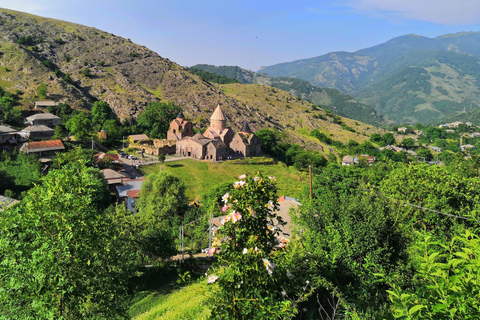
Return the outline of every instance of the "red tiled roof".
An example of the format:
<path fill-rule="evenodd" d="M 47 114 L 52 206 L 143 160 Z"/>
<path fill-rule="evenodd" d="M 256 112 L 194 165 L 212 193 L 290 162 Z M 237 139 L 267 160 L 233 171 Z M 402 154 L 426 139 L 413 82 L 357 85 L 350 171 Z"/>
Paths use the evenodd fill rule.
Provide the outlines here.
<path fill-rule="evenodd" d="M 26 150 L 46 149 L 51 149 L 49 148 L 56 149 L 64 149 L 64 146 L 61 140 L 46 140 L 48 141 L 29 142 L 25 147 Z"/>
<path fill-rule="evenodd" d="M 131 191 L 127 191 L 127 195 L 132 198 L 139 198 L 139 194 L 141 190 L 129 190 Z"/>

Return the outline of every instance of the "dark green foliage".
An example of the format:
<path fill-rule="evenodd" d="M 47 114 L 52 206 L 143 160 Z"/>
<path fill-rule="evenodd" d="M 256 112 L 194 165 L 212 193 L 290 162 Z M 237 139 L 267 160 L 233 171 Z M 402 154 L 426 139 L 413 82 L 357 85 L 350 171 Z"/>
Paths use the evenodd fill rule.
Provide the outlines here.
<path fill-rule="evenodd" d="M 311 165 L 320 167 L 326 165 L 327 161 L 319 152 L 310 150 L 305 150 L 298 145 L 281 142 L 281 138 L 279 132 L 276 132 L 269 129 L 261 129 L 256 134 L 262 144 L 262 148 L 265 152 L 289 165 L 293 165 L 300 170 L 306 170 Z"/>
<path fill-rule="evenodd" d="M 177 234 L 179 226 L 174 223 L 181 215 L 185 214 L 187 207 L 185 192 L 185 186 L 179 179 L 167 171 L 151 173 L 142 185 L 141 196 L 137 203 L 138 215 L 138 226 L 141 234 L 138 242 L 142 252 L 143 259 L 152 259 L 148 261 L 154 261 L 157 259 L 164 259 L 172 255 L 175 251 L 173 236 Z"/>
<path fill-rule="evenodd" d="M 179 112 L 182 111 L 180 107 L 176 106 L 171 102 L 166 103 L 160 102 L 152 102 L 147 105 L 144 110 L 139 116 L 137 122 L 137 126 L 140 131 L 146 134 L 151 138 L 161 139 L 166 138 L 166 134 L 169 129 L 169 126 L 172 120 L 174 120 Z"/>
<path fill-rule="evenodd" d="M 414 145 L 416 144 L 414 139 L 410 138 L 407 138 L 403 139 L 401 143 L 404 147 L 408 149 L 411 149 L 416 146 Z"/>
<path fill-rule="evenodd" d="M 91 167 L 95 166 L 95 162 L 94 155 L 96 153 L 94 150 L 81 148 L 82 147 L 76 146 L 65 152 L 59 153 L 52 159 L 52 168 L 56 169 L 60 169 L 67 165 L 72 165 L 79 162 L 83 163 L 86 167 Z"/>
<path fill-rule="evenodd" d="M 3 151 L 0 154 L 0 194 L 2 194 L 8 189 L 14 192 L 15 197 L 20 198 L 22 192 L 27 190 L 33 186 L 34 184 L 38 182 L 41 176 L 41 164 L 36 156 L 18 152 L 10 153 Z"/>
<path fill-rule="evenodd" d="M 0 87 L 0 123 L 4 122 L 11 123 L 15 123 L 18 118 L 21 114 L 20 109 L 15 107 L 15 103 L 14 96 L 9 92 Z"/>
<path fill-rule="evenodd" d="M 416 152 L 419 157 L 424 157 L 425 159 L 425 161 L 431 161 L 433 160 L 433 156 L 430 149 L 426 148 L 420 148 L 422 149 L 418 149 Z"/>
<path fill-rule="evenodd" d="M 84 112 L 80 111 L 74 115 L 67 121 L 65 125 L 68 130 L 74 135 L 76 140 L 81 140 L 87 138 L 91 130 L 91 126 L 92 122 L 88 114 Z"/>
<path fill-rule="evenodd" d="M 396 141 L 392 133 L 388 132 L 384 134 L 383 133 L 382 138 L 383 142 L 387 145 L 391 145 L 396 144 Z"/>
<path fill-rule="evenodd" d="M 41 40 L 37 42 L 31 35 L 27 36 L 20 36 L 17 41 L 17 43 L 24 45 L 32 45 L 30 46 L 37 44 L 35 43 L 41 42 Z"/>
<path fill-rule="evenodd" d="M 91 112 L 92 120 L 92 124 L 96 129 L 98 131 L 100 130 L 106 121 L 112 118 L 113 114 L 113 112 L 108 103 L 104 101 L 95 101 L 93 106 L 92 107 Z"/>
<path fill-rule="evenodd" d="M 48 89 L 46 84 L 44 83 L 40 83 L 37 87 L 37 95 L 42 98 L 45 99 L 47 96 Z"/>
<path fill-rule="evenodd" d="M 86 68 L 82 70 L 82 74 L 87 77 L 90 77 L 91 76 L 91 72 L 89 68 Z"/>
<path fill-rule="evenodd" d="M 203 81 L 213 82 L 216 83 L 222 84 L 237 83 L 241 83 L 235 79 L 229 78 L 210 72 L 201 70 L 194 67 L 192 67 L 187 69 L 187 71 L 191 72 L 193 74 L 200 76 Z"/>
<path fill-rule="evenodd" d="M 125 317 L 129 299 L 127 291 L 129 279 L 134 275 L 138 261 L 137 250 L 130 246 L 130 228 L 123 210 L 105 210 L 107 191 L 98 169 L 88 168 L 77 162 L 76 164 L 52 171 L 43 179 L 41 185 L 36 186 L 29 191 L 21 203 L 2 213 L 0 241 L 1 262 L 0 273 L 3 280 L 0 295 L 2 301 L 0 312 L 4 318 L 15 319 L 115 319 Z"/>
<path fill-rule="evenodd" d="M 385 296 L 379 293 L 383 291 L 382 285 L 373 281 L 373 276 L 370 271 L 366 269 L 364 265 L 371 264 L 381 266 L 390 274 L 397 274 L 400 278 L 404 274 L 407 261 L 406 249 L 408 241 L 396 225 L 397 219 L 397 207 L 388 200 L 380 198 L 374 193 L 356 188 L 358 181 L 361 187 L 368 181 L 369 174 L 378 175 L 375 168 L 364 169 L 357 167 L 336 169 L 332 167 L 323 169 L 325 173 L 314 177 L 313 198 L 312 202 L 305 197 L 298 216 L 298 222 L 302 229 L 301 240 L 307 251 L 312 253 L 309 261 L 316 261 L 317 267 L 315 271 L 317 275 L 325 277 L 329 282 L 334 283 L 347 299 L 354 302 L 357 309 L 380 318 L 385 309 L 388 301 Z M 324 304 L 328 306 L 323 297 L 319 297 Z"/>

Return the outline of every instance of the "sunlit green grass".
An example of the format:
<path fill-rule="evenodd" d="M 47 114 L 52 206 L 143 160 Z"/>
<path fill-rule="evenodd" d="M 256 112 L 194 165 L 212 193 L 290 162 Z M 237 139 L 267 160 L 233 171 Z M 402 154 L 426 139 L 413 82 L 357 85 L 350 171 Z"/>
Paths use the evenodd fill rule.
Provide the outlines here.
<path fill-rule="evenodd" d="M 198 320 L 207 319 L 210 312 L 204 305 L 203 303 L 206 297 L 207 290 L 206 285 L 206 280 L 201 283 L 196 283 L 192 284 L 168 294 L 160 294 L 156 292 L 151 293 L 136 303 L 131 308 L 131 310 L 143 310 L 143 312 L 137 314 L 131 319 L 138 320 L 150 320 L 157 319 L 170 320 L 187 319 Z"/>
<path fill-rule="evenodd" d="M 255 174 L 259 171 L 265 176 L 275 176 L 277 180 L 278 196 L 284 195 L 294 197 L 298 197 L 303 189 L 307 184 L 308 178 L 307 173 L 301 172 L 292 167 L 287 167 L 284 163 L 270 164 L 260 164 L 263 163 L 273 163 L 272 159 L 268 158 L 255 158 L 251 159 L 226 161 L 222 162 L 201 161 L 190 159 L 181 160 L 142 167 L 142 172 L 146 175 L 155 171 L 164 170 L 170 171 L 184 182 L 187 188 L 187 197 L 193 200 L 210 190 L 211 188 L 226 182 L 233 182 L 240 174 Z"/>

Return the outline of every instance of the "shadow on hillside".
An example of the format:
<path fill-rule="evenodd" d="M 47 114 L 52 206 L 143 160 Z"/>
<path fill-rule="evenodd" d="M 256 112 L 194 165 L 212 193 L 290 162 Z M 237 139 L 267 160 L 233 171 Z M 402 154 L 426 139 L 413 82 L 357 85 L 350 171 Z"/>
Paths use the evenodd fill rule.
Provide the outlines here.
<path fill-rule="evenodd" d="M 174 168 L 182 167 L 185 165 L 181 164 L 172 164 L 167 166 Z"/>

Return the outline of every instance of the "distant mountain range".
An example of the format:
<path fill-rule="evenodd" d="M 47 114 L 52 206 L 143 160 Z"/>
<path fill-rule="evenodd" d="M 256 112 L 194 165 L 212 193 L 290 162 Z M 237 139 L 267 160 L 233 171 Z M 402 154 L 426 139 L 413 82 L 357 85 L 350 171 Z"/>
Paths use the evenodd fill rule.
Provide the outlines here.
<path fill-rule="evenodd" d="M 384 126 L 386 123 L 382 116 L 373 107 L 361 103 L 352 97 L 343 93 L 336 89 L 316 87 L 305 80 L 291 77 L 271 77 L 262 73 L 258 73 L 235 66 L 216 66 L 204 64 L 199 64 L 192 67 L 193 68 L 205 71 L 236 80 L 241 83 L 248 84 L 260 84 L 274 87 L 306 100 L 320 107 L 331 111 L 339 115 L 353 119 L 376 126 Z"/>
<path fill-rule="evenodd" d="M 292 77 L 305 80 L 316 86 L 335 88 L 356 98 L 361 102 L 375 108 L 389 120 L 399 123 L 434 123 L 443 118 L 465 110 L 474 109 L 480 107 L 480 32 L 463 32 L 461 33 L 444 35 L 433 39 L 412 34 L 398 37 L 379 45 L 351 53 L 347 52 L 335 52 L 312 58 L 283 63 L 261 68 L 259 72 L 267 74 L 272 77 Z"/>

